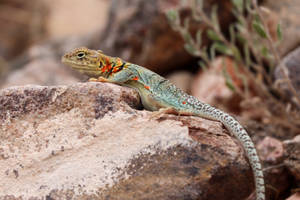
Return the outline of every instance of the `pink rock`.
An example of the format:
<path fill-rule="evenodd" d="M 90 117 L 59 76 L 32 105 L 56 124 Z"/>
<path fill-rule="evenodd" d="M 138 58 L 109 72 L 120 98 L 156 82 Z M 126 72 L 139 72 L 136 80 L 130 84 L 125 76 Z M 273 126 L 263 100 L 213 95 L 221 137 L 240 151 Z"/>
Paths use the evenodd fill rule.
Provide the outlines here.
<path fill-rule="evenodd" d="M 281 141 L 271 137 L 267 136 L 257 145 L 257 149 L 258 149 L 260 153 L 260 157 L 262 160 L 262 161 L 274 164 L 282 162 L 284 150 L 283 152 L 283 144 Z"/>
<path fill-rule="evenodd" d="M 300 192 L 298 192 L 294 194 L 287 198 L 286 200 L 300 200 Z"/>

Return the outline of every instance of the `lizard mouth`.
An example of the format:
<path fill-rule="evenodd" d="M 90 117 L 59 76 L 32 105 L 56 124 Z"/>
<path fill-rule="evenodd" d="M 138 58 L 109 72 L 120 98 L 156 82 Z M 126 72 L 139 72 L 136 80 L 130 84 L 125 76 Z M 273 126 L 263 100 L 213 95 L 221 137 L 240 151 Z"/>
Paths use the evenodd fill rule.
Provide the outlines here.
<path fill-rule="evenodd" d="M 93 69 L 89 67 L 88 68 L 85 64 L 81 64 L 75 61 L 73 61 L 67 58 L 63 57 L 62 56 L 61 62 L 75 69 L 85 71 L 97 71 Z"/>

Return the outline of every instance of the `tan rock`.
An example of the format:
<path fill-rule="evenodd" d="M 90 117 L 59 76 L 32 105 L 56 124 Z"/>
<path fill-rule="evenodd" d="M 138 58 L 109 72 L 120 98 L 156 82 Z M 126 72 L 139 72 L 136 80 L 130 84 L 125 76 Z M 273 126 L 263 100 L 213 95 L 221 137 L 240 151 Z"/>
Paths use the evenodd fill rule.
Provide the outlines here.
<path fill-rule="evenodd" d="M 29 86 L 8 88 L 0 90 L 0 199 L 43 199 L 156 199 L 220 199 L 224 200 L 245 198 L 253 188 L 253 180 L 251 170 L 237 141 L 227 134 L 220 123 L 196 117 L 165 115 L 158 119 L 154 119 L 151 112 L 136 110 L 141 107 L 139 98 L 135 90 L 110 84 L 96 83 L 86 83 L 67 86 Z"/>

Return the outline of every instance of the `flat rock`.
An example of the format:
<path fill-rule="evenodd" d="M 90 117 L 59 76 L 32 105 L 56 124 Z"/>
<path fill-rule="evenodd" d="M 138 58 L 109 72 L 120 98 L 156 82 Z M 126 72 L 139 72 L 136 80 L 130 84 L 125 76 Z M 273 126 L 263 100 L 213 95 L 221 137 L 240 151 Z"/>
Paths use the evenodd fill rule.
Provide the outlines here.
<path fill-rule="evenodd" d="M 154 118 L 151 112 L 140 110 L 141 106 L 139 96 L 134 90 L 127 88 L 105 83 L 79 83 L 68 86 L 41 86 L 31 85 L 20 87 L 11 87 L 0 91 L 0 199 L 203 199 L 220 199 L 224 200 L 235 199 L 242 199 L 248 196 L 253 189 L 253 181 L 251 169 L 238 142 L 230 136 L 220 123 L 196 117 L 184 116 L 164 115 L 158 118 Z"/>

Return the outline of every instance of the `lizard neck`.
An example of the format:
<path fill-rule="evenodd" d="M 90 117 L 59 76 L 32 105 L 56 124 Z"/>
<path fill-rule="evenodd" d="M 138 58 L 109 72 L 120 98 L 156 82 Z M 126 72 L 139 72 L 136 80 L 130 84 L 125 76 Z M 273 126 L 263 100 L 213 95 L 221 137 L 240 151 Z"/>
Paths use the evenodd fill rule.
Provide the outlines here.
<path fill-rule="evenodd" d="M 117 57 L 103 56 L 101 60 L 103 61 L 99 63 L 101 64 L 99 65 L 104 65 L 101 68 L 102 73 L 106 73 L 109 77 L 110 76 L 124 69 L 128 64 L 128 63 Z"/>

